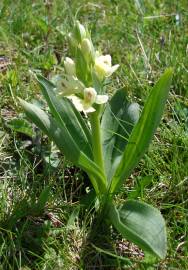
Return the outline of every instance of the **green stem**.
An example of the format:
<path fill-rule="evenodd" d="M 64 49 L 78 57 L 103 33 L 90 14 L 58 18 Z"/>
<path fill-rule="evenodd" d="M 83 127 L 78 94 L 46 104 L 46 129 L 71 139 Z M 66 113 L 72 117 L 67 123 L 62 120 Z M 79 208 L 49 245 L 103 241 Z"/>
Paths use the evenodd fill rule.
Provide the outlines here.
<path fill-rule="evenodd" d="M 104 164 L 102 150 L 101 136 L 100 125 L 100 120 L 99 113 L 96 111 L 90 114 L 90 121 L 92 133 L 92 143 L 94 159 L 95 162 L 99 167 L 104 174 L 105 176 Z"/>

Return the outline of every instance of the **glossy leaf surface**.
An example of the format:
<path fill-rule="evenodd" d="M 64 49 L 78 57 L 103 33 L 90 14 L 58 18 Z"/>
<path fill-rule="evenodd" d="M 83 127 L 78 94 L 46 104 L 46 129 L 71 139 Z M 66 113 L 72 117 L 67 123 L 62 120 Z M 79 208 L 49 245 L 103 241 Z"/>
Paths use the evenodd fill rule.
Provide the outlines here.
<path fill-rule="evenodd" d="M 166 234 L 165 223 L 163 218 L 160 212 L 155 208 L 145 203 L 138 201 L 133 200 L 129 200 L 123 205 L 118 209 L 112 205 L 110 211 L 110 218 L 114 226 L 122 235 L 122 236 L 131 241 L 137 245 L 145 251 L 152 253 L 156 255 L 161 258 L 163 258 L 166 256 L 167 244 L 167 239 Z"/>
<path fill-rule="evenodd" d="M 119 89 L 114 95 L 106 107 L 102 118 L 101 127 L 103 149 L 103 153 L 105 165 L 105 169 L 109 183 L 112 176 L 119 163 L 124 152 L 126 146 L 128 142 L 128 139 L 135 123 L 136 123 L 139 117 L 139 107 L 137 103 L 132 104 L 128 101 L 126 91 L 123 89 Z"/>

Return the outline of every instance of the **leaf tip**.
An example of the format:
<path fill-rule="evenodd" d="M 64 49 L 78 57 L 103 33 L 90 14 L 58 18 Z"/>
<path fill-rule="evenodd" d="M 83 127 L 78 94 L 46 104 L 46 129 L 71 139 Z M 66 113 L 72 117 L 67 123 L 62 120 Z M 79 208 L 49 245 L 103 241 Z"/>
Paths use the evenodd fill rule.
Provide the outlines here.
<path fill-rule="evenodd" d="M 170 67 L 166 69 L 164 73 L 164 75 L 165 75 L 171 78 L 173 75 L 174 69 L 171 67 Z"/>

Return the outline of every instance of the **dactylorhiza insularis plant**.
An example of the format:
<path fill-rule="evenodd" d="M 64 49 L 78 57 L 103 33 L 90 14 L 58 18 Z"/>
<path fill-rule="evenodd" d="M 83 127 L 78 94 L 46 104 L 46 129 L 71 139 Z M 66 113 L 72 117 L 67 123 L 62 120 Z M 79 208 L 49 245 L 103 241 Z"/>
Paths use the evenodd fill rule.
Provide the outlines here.
<path fill-rule="evenodd" d="M 44 97 L 48 104 L 50 113 L 47 113 L 36 106 L 20 99 L 27 115 L 50 139 L 54 141 L 59 149 L 71 162 L 85 171 L 92 182 L 94 198 L 92 202 L 97 201 L 96 211 L 100 212 L 103 221 L 111 224 L 126 238 L 136 244 L 144 250 L 161 258 L 165 258 L 167 246 L 165 222 L 160 212 L 155 208 L 139 200 L 127 199 L 121 206 L 116 206 L 113 199 L 122 185 L 130 175 L 147 149 L 156 129 L 160 122 L 171 84 L 172 71 L 169 67 L 151 90 L 139 117 L 139 104 L 130 102 L 124 88 L 116 90 L 110 99 L 104 82 L 119 68 L 118 64 L 112 65 L 112 60 L 110 54 L 104 55 L 94 48 L 89 31 L 80 22 L 76 21 L 72 31 L 68 36 L 70 48 L 70 56 L 64 58 L 64 73 L 56 75 L 52 82 L 40 75 L 36 75 Z"/>

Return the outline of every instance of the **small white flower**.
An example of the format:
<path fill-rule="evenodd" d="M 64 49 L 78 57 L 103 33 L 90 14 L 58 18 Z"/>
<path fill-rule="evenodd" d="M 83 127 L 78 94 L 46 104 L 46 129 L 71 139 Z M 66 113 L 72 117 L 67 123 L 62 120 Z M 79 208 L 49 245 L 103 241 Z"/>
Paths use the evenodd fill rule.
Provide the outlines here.
<path fill-rule="evenodd" d="M 59 77 L 55 84 L 58 91 L 59 91 L 60 95 L 67 96 L 79 93 L 82 93 L 85 87 L 83 83 L 76 77 L 72 76 L 66 76 L 65 78 Z"/>
<path fill-rule="evenodd" d="M 108 100 L 108 96 L 106 95 L 97 95 L 97 93 L 95 89 L 91 87 L 84 89 L 84 95 L 83 99 L 80 98 L 74 95 L 67 97 L 70 98 L 73 103 L 77 109 L 78 111 L 82 111 L 86 113 L 94 112 L 96 110 L 92 107 L 94 103 L 99 104 L 103 104 L 107 102 Z"/>
<path fill-rule="evenodd" d="M 99 78 L 104 79 L 102 78 L 108 77 L 117 70 L 119 66 L 118 64 L 113 66 L 112 65 L 111 60 L 111 56 L 109 55 L 99 55 L 101 56 L 96 56 L 94 68 L 96 72 L 99 77 Z"/>
<path fill-rule="evenodd" d="M 71 58 L 67 57 L 66 56 L 64 63 L 65 70 L 67 75 L 74 76 L 76 76 L 76 68 L 75 63 Z"/>
<path fill-rule="evenodd" d="M 103 104 L 107 102 L 108 100 L 108 95 L 97 95 L 97 93 L 95 89 L 91 87 L 87 88 L 85 88 L 84 91 L 84 102 L 83 100 L 85 107 L 91 107 L 94 103 L 99 104 Z"/>

